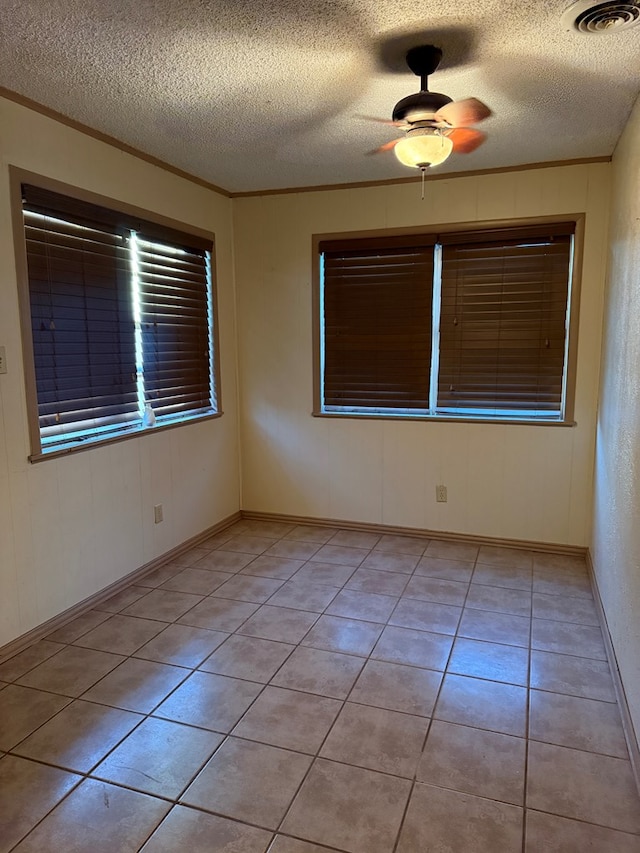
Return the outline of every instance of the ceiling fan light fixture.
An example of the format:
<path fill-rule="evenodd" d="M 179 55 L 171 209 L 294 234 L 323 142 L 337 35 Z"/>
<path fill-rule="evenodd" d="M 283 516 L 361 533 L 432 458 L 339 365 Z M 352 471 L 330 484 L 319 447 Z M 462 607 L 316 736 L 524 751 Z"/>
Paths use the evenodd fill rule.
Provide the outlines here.
<path fill-rule="evenodd" d="M 440 164 L 445 161 L 452 152 L 453 144 L 449 137 L 432 128 L 416 128 L 409 131 L 405 137 L 398 141 L 394 148 L 397 159 L 405 166 L 423 169 Z"/>

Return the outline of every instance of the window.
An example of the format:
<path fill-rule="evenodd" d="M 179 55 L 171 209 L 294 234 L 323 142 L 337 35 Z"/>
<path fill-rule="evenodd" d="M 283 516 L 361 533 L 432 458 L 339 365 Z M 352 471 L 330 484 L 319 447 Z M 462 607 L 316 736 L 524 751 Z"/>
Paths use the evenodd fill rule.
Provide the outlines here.
<path fill-rule="evenodd" d="M 31 430 L 34 455 L 140 431 L 146 404 L 150 405 L 159 426 L 217 412 L 217 396 L 214 368 L 212 241 L 206 238 L 24 183 L 21 187 L 31 345 L 26 354 L 32 357 L 38 427 Z"/>
<path fill-rule="evenodd" d="M 382 415 L 504 420 L 566 421 L 567 414 L 567 376 L 575 223 L 551 223 L 532 226 L 431 235 L 408 235 L 354 239 L 320 239 L 320 264 L 320 380 L 316 414 Z"/>

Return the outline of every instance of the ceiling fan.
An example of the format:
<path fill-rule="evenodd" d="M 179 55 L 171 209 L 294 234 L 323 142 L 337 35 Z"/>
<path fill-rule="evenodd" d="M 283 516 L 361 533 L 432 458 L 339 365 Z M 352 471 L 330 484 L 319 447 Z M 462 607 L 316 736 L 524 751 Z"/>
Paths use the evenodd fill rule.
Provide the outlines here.
<path fill-rule="evenodd" d="M 442 49 L 432 45 L 422 45 L 410 49 L 405 58 L 411 71 L 422 79 L 420 92 L 405 97 L 395 105 L 391 121 L 375 118 L 371 120 L 394 126 L 405 131 L 405 135 L 384 144 L 370 153 L 375 154 L 393 150 L 401 163 L 424 171 L 429 167 L 440 164 L 452 153 L 471 153 L 486 140 L 486 134 L 471 127 L 490 116 L 492 111 L 478 99 L 470 98 L 455 102 L 447 95 L 428 91 L 428 78 L 437 68 L 442 58 Z"/>

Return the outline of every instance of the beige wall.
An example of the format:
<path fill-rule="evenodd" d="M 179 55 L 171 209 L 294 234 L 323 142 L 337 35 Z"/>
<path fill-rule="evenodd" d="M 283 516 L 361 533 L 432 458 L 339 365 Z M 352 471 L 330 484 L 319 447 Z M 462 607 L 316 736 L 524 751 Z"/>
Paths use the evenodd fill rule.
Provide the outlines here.
<path fill-rule="evenodd" d="M 636 737 L 640 736 L 640 102 L 638 102 L 615 152 L 613 170 L 610 241 L 601 386 L 596 450 L 593 536 L 591 550 L 597 580 L 636 732 Z"/>
<path fill-rule="evenodd" d="M 428 182 L 424 202 L 417 184 L 243 198 L 234 201 L 234 226 L 238 296 L 243 508 L 250 510 L 369 522 L 526 540 L 587 546 L 590 532 L 593 461 L 607 227 L 609 164 L 589 164 Z M 495 220 L 586 212 L 586 232 L 580 320 L 575 428 L 327 418 L 312 418 L 312 363 L 311 234 L 320 233 Z M 448 504 L 435 504 L 435 483 L 448 485 Z"/>
<path fill-rule="evenodd" d="M 0 99 L 0 344 L 6 347 L 8 373 L 0 376 L 0 646 L 83 599 L 239 509 L 239 489 L 236 402 L 235 312 L 233 286 L 231 201 L 6 100 Z M 27 462 L 29 450 L 9 194 L 9 165 L 17 166 L 215 232 L 217 248 L 218 298 L 224 417 L 198 423 L 35 464 Z M 153 524 L 153 504 L 164 504 L 164 523 Z"/>

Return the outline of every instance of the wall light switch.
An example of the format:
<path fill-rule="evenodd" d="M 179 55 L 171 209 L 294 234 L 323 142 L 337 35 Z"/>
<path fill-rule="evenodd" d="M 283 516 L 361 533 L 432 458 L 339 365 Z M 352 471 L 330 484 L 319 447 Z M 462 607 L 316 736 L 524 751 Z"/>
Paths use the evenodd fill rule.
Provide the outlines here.
<path fill-rule="evenodd" d="M 6 357 L 6 352 L 4 346 L 0 346 L 0 374 L 7 374 Z"/>
<path fill-rule="evenodd" d="M 163 521 L 163 504 L 159 504 L 154 506 L 154 522 L 157 524 Z"/>

